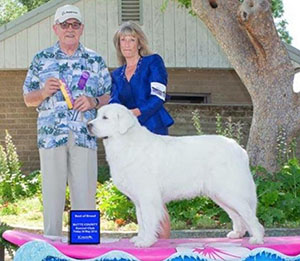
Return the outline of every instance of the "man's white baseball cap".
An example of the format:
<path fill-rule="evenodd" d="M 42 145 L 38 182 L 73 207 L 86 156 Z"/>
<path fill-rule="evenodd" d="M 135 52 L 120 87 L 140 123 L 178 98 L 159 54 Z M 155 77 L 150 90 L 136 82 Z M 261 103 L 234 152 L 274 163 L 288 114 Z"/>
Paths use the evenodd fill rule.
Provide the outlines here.
<path fill-rule="evenodd" d="M 73 19 L 77 19 L 79 22 L 83 23 L 83 20 L 80 11 L 78 7 L 73 5 L 65 5 L 63 6 L 58 8 L 56 11 L 54 19 L 54 24 L 58 23 L 62 23 L 67 20 L 73 18 Z"/>

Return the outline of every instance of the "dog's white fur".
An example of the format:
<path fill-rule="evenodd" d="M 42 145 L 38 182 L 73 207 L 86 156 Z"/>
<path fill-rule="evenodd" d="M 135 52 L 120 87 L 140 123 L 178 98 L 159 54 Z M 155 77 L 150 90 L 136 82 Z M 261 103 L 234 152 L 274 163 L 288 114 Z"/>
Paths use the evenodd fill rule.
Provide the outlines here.
<path fill-rule="evenodd" d="M 165 216 L 164 204 L 172 200 L 191 198 L 201 195 L 208 196 L 228 213 L 233 223 L 233 230 L 226 236 L 230 238 L 242 238 L 247 230 L 251 236 L 250 243 L 257 244 L 263 243 L 264 229 L 256 217 L 256 208 L 257 202 L 255 185 L 249 167 L 249 161 L 246 151 L 233 140 L 222 136 L 211 135 L 176 137 L 156 135 L 141 126 L 134 115 L 124 106 L 117 104 L 110 104 L 99 109 L 97 118 L 89 123 L 89 129 L 95 136 L 103 138 L 107 160 L 109 164 L 112 178 L 114 183 L 118 189 L 129 197 L 135 204 L 139 228 L 138 235 L 130 240 L 138 247 L 148 247 L 155 243 L 160 229 L 160 225 Z"/>

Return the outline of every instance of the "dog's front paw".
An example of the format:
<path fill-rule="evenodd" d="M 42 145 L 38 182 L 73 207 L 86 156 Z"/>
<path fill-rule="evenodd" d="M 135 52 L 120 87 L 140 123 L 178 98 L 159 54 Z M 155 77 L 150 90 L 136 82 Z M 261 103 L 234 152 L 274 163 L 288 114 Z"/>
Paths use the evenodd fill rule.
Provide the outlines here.
<path fill-rule="evenodd" d="M 135 236 L 131 238 L 130 241 L 131 243 L 135 243 L 140 240 L 142 239 L 138 236 Z"/>
<path fill-rule="evenodd" d="M 156 241 L 156 239 L 138 238 L 134 243 L 136 247 L 149 247 L 153 245 Z"/>
<path fill-rule="evenodd" d="M 227 234 L 227 238 L 234 239 L 242 238 L 244 236 L 245 232 L 239 231 L 232 231 Z"/>
<path fill-rule="evenodd" d="M 257 237 L 250 237 L 249 242 L 251 244 L 263 244 L 264 242 L 263 238 Z"/>

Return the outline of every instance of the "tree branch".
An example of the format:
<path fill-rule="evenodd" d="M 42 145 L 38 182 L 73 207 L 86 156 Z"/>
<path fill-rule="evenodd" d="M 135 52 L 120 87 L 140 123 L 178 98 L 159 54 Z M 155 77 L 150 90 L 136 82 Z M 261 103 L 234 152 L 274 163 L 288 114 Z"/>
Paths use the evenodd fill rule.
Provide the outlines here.
<path fill-rule="evenodd" d="M 216 39 L 218 43 L 222 48 L 232 65 L 240 76 L 241 79 L 245 79 L 247 74 L 257 73 L 257 56 L 256 51 L 246 32 L 239 24 L 237 20 L 237 14 L 241 3 L 237 0 L 216 0 L 217 8 L 213 8 L 210 4 L 210 0 L 192 0 L 192 7 L 194 11 L 205 24 Z M 247 72 L 243 71 L 240 65 L 242 64 L 246 64 Z M 255 66 L 253 66 L 253 61 L 255 62 Z"/>
<path fill-rule="evenodd" d="M 238 21 L 240 25 L 246 32 L 256 52 L 259 64 L 268 62 L 270 66 L 270 64 L 276 67 L 276 63 L 282 65 L 282 61 L 278 62 L 277 58 L 274 54 L 274 51 L 279 49 L 281 52 L 285 52 L 285 48 L 281 42 L 280 38 L 278 36 L 276 28 L 273 19 L 271 11 L 271 6 L 269 0 L 245 0 L 240 6 L 238 10 Z"/>

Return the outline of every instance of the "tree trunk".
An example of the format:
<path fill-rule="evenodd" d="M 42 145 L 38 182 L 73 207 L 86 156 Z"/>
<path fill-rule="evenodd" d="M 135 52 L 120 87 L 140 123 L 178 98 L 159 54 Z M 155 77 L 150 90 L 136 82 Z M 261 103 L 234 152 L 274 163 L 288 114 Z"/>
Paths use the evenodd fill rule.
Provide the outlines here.
<path fill-rule="evenodd" d="M 289 138 L 295 135 L 300 127 L 300 113 L 299 98 L 297 94 L 293 93 L 292 87 L 294 74 L 294 70 L 286 49 L 278 36 L 270 8 L 270 4 L 268 0 L 246 0 L 242 3 L 238 0 L 192 0 L 192 8 L 199 17 L 206 25 L 215 37 L 217 41 L 224 51 L 235 70 L 246 87 L 251 97 L 253 105 L 253 117 L 247 147 L 250 159 L 252 165 L 260 165 L 271 171 L 275 171 L 277 166 L 276 161 L 277 152 L 276 149 L 276 141 L 279 128 L 285 129 Z"/>

